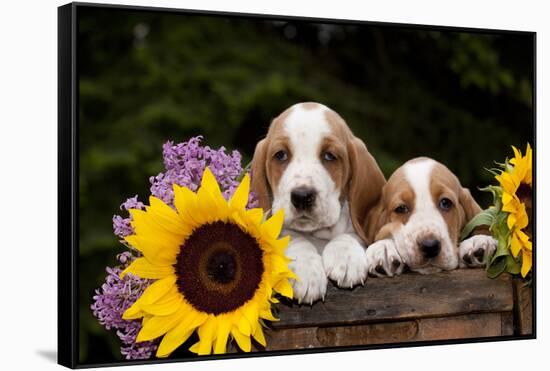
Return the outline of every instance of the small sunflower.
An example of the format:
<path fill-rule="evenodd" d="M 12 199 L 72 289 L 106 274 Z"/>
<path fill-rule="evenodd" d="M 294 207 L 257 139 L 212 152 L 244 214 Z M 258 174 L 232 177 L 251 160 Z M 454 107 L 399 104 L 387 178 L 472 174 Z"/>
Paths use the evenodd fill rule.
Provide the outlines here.
<path fill-rule="evenodd" d="M 508 213 L 507 221 L 507 225 L 512 234 L 511 237 L 511 251 L 514 257 L 518 257 L 519 253 L 522 252 L 522 264 L 521 273 L 524 278 L 532 267 L 532 243 L 529 236 L 529 216 L 531 212 L 532 204 L 532 149 L 528 143 L 525 156 L 522 156 L 521 151 L 512 146 L 515 156 L 510 161 L 510 163 L 503 172 L 495 177 L 499 182 L 502 188 L 502 210 Z"/>
<path fill-rule="evenodd" d="M 292 289 L 287 279 L 296 277 L 288 268 L 289 259 L 284 255 L 289 240 L 288 236 L 277 240 L 283 224 L 283 214 L 282 209 L 262 224 L 263 212 L 260 208 L 246 210 L 250 185 L 249 175 L 245 176 L 229 202 L 224 199 L 215 178 L 207 167 L 203 175 L 201 185 L 196 194 L 184 186 L 173 185 L 175 210 L 156 197 L 150 196 L 150 204 L 145 210 L 131 209 L 130 213 L 135 234 L 125 237 L 126 241 L 142 253 L 142 257 L 138 258 L 122 272 L 121 276 L 130 273 L 140 277 L 155 280 L 123 315 L 124 319 L 143 319 L 143 325 L 137 337 L 136 342 L 147 341 L 163 336 L 157 351 L 157 357 L 166 357 L 187 340 L 196 330 L 200 340 L 189 349 L 200 355 L 224 353 L 230 336 L 235 340 L 240 349 L 247 352 L 251 350 L 251 337 L 265 347 L 266 343 L 260 319 L 274 320 L 270 305 L 278 300 L 272 296 L 275 292 L 292 299 Z"/>

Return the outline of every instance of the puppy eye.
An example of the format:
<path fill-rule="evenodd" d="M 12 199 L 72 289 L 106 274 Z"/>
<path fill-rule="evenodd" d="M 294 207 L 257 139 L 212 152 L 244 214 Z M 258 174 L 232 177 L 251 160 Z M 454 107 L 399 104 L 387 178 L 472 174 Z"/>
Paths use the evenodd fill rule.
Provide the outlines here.
<path fill-rule="evenodd" d="M 324 152 L 322 158 L 326 161 L 333 161 L 337 159 L 335 155 L 333 153 L 326 151 L 328 152 Z"/>
<path fill-rule="evenodd" d="M 283 162 L 287 160 L 288 159 L 288 155 L 286 151 L 282 150 L 280 150 L 274 154 L 274 158 L 278 160 L 279 161 Z"/>
<path fill-rule="evenodd" d="M 403 214 L 408 213 L 409 209 L 408 208 L 405 204 L 402 204 L 400 205 L 394 209 L 395 212 L 399 214 Z"/>
<path fill-rule="evenodd" d="M 439 203 L 439 205 L 440 209 L 444 210 L 448 210 L 453 206 L 453 202 L 450 199 L 446 198 L 442 198 Z"/>

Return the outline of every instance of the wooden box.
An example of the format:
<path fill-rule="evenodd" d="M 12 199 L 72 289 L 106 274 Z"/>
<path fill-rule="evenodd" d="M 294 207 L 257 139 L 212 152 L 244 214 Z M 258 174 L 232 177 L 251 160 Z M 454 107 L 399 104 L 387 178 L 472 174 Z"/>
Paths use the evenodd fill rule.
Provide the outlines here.
<path fill-rule="evenodd" d="M 267 345 L 266 350 L 307 349 L 325 347 L 401 343 L 432 340 L 467 339 L 532 334 L 532 290 L 505 273 L 496 279 L 489 279 L 483 269 L 465 269 L 430 275 L 407 273 L 395 278 L 369 278 L 365 286 L 349 290 L 339 289 L 330 284 L 324 302 L 316 302 L 313 306 L 294 303 L 279 303 L 276 308 L 280 321 L 271 323 L 270 329 L 266 331 Z"/>

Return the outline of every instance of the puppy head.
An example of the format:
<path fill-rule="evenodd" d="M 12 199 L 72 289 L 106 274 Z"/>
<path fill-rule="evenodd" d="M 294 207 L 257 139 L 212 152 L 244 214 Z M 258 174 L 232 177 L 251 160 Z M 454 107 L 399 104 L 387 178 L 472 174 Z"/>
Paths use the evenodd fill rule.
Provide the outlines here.
<path fill-rule="evenodd" d="M 361 227 L 369 210 L 378 199 L 385 180 L 378 166 L 362 141 L 355 137 L 343 119 L 336 113 L 327 107 L 317 103 L 300 103 L 289 108 L 273 120 L 266 137 L 257 144 L 252 163 L 252 190 L 260 198 L 260 206 L 266 210 L 285 209 L 285 226 L 291 229 L 307 232 L 333 226 L 339 219 L 344 202 L 349 201 L 351 218 L 356 230 L 360 236 L 365 237 Z"/>
<path fill-rule="evenodd" d="M 467 222 L 481 210 L 468 190 L 462 187 L 458 179 L 448 168 L 434 160 L 427 158 L 417 158 L 406 163 L 391 176 L 384 188 L 380 203 L 373 214 L 372 225 L 368 226 L 370 236 L 378 231 L 375 240 L 387 238 L 390 233 L 395 240 L 399 254 L 408 262 L 410 269 L 424 273 L 429 273 L 434 271 L 455 269 L 458 265 L 458 239 L 461 231 Z M 392 225 L 390 229 L 382 227 L 385 225 Z"/>

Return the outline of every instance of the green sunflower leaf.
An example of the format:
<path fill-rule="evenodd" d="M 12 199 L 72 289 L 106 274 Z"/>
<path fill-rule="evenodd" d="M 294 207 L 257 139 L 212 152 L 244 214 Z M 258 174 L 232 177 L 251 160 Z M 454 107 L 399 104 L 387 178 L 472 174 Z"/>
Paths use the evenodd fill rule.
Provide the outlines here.
<path fill-rule="evenodd" d="M 505 271 L 507 263 L 507 262 L 506 258 L 501 257 L 491 264 L 487 269 L 487 273 L 488 277 L 493 278 L 495 278 Z"/>
<path fill-rule="evenodd" d="M 497 236 L 497 239 L 498 243 L 497 248 L 494 254 L 491 258 L 489 265 L 493 265 L 498 260 L 503 257 L 508 256 L 510 255 L 510 251 L 508 241 L 508 237 L 506 236 Z"/>
<path fill-rule="evenodd" d="M 470 234 L 475 228 L 483 225 L 490 226 L 493 224 L 497 211 L 493 206 L 488 209 L 484 210 L 479 213 L 473 218 L 468 222 L 462 231 L 460 238 L 460 240 L 463 240 L 470 235 Z"/>
<path fill-rule="evenodd" d="M 519 263 L 511 255 L 507 255 L 509 256 L 506 256 L 506 271 L 511 274 L 519 274 L 521 271 L 521 267 Z"/>

